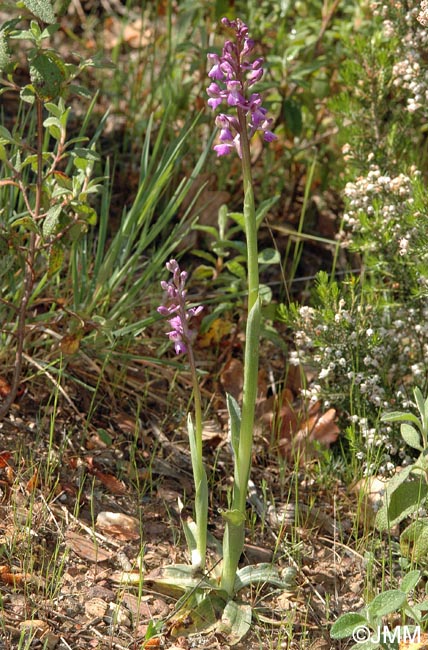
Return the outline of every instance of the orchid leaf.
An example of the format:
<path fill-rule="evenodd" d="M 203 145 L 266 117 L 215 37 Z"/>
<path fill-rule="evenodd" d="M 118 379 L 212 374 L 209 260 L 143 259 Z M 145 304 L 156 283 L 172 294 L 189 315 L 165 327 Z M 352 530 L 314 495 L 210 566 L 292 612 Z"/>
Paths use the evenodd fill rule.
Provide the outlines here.
<path fill-rule="evenodd" d="M 206 593 L 196 590 L 194 592 L 184 595 L 176 613 L 169 621 L 168 632 L 172 637 L 184 637 L 210 629 L 217 627 L 217 623 L 221 616 L 225 607 L 225 600 L 222 595 L 213 591 Z"/>
<path fill-rule="evenodd" d="M 252 610 L 249 604 L 232 600 L 229 600 L 224 609 L 222 617 L 216 628 L 216 632 L 225 636 L 229 646 L 233 646 L 240 642 L 250 629 L 252 617 Z"/>
<path fill-rule="evenodd" d="M 181 520 L 182 525 L 191 558 L 192 558 L 197 551 L 197 526 L 191 517 L 184 518 L 184 516 Z M 179 511 L 181 515 L 183 508 L 183 504 L 181 500 L 182 499 L 178 499 Z"/>
<path fill-rule="evenodd" d="M 220 588 L 199 572 L 197 574 L 192 566 L 183 564 L 177 564 L 159 568 L 146 575 L 144 580 L 144 584 L 155 588 L 161 593 L 177 597 L 184 594 L 186 591 L 194 589 L 203 590 L 215 590 Z"/>
<path fill-rule="evenodd" d="M 228 510 L 221 510 L 220 513 L 225 520 L 230 523 L 234 526 L 240 526 L 245 520 L 245 516 L 240 510 L 236 509 L 230 509 Z"/>
<path fill-rule="evenodd" d="M 230 440 L 233 452 L 236 458 L 238 454 L 240 434 L 241 420 L 241 413 L 240 408 L 237 402 L 233 396 L 228 393 L 226 397 L 227 403 L 227 407 L 229 416 L 229 420 Z"/>
<path fill-rule="evenodd" d="M 268 563 L 261 563 L 254 565 L 246 566 L 239 570 L 238 570 L 235 582 L 235 590 L 236 592 L 253 584 L 268 583 L 285 590 L 289 590 L 294 586 L 294 582 L 296 571 L 292 568 L 287 569 L 282 578 L 275 567 Z"/>

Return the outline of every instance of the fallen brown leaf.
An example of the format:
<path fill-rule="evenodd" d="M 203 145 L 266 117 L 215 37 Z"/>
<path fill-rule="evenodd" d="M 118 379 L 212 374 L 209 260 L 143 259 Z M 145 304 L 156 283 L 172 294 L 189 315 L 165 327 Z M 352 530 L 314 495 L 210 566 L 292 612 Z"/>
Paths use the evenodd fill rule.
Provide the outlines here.
<path fill-rule="evenodd" d="M 329 445 L 336 441 L 341 429 L 335 424 L 336 414 L 336 409 L 330 408 L 329 410 L 318 417 L 315 422 L 314 425 L 310 431 L 309 438 L 311 440 L 316 440 L 322 444 Z"/>
<path fill-rule="evenodd" d="M 96 527 L 103 531 L 104 534 L 107 534 L 124 541 L 139 539 L 140 537 L 140 526 L 139 521 L 137 518 L 123 514 L 123 513 L 103 511 L 98 514 L 96 522 Z"/>
<path fill-rule="evenodd" d="M 63 354 L 68 355 L 73 355 L 79 350 L 80 346 L 80 342 L 82 338 L 83 333 L 79 331 L 79 333 L 67 335 L 63 336 L 60 342 L 60 348 Z"/>
<path fill-rule="evenodd" d="M 103 472 L 97 468 L 92 457 L 87 457 L 86 461 L 88 472 L 102 482 L 102 483 L 112 494 L 117 495 L 121 495 L 127 492 L 126 487 L 123 482 L 118 479 L 112 475 L 108 473 Z"/>
<path fill-rule="evenodd" d="M 0 565 L 0 582 L 2 582 L 9 585 L 18 586 L 22 585 L 30 580 L 31 580 L 31 575 L 26 573 L 15 573 L 11 572 L 11 567 L 7 565 Z"/>
<path fill-rule="evenodd" d="M 399 646 L 399 650 L 428 650 L 428 634 L 423 632 L 420 636 L 419 641 L 415 643 L 411 642 L 401 641 Z"/>
<path fill-rule="evenodd" d="M 92 472 L 98 480 L 100 480 L 103 484 L 112 494 L 116 495 L 120 495 L 125 494 L 127 490 L 125 485 L 118 479 L 112 475 L 100 471 L 95 468 Z"/>
<path fill-rule="evenodd" d="M 26 491 L 28 494 L 32 494 L 38 486 L 39 482 L 38 470 L 36 469 L 33 474 L 33 475 L 28 481 L 26 485 Z"/>
<path fill-rule="evenodd" d="M 11 390 L 11 387 L 9 383 L 2 377 L 0 377 L 0 398 L 4 398 L 8 396 Z"/>
<path fill-rule="evenodd" d="M 232 357 L 223 367 L 220 376 L 220 382 L 225 392 L 233 396 L 238 402 L 242 395 L 243 383 L 243 363 L 238 359 Z"/>
<path fill-rule="evenodd" d="M 7 451 L 2 451 L 4 452 L 0 452 L 0 468 L 3 468 L 9 466 L 8 460 L 9 461 L 12 455 L 11 452 Z"/>
<path fill-rule="evenodd" d="M 316 441 L 323 445 L 328 446 L 337 440 L 340 430 L 335 421 L 336 417 L 336 410 L 331 408 L 324 413 L 320 411 L 320 404 L 318 403 L 311 407 L 309 411 L 301 407 L 296 409 L 292 406 L 286 396 L 285 403 L 280 412 L 279 449 L 282 456 L 292 459 L 298 456 L 301 463 L 316 455 L 314 443 Z"/>
<path fill-rule="evenodd" d="M 92 620 L 98 618 L 102 618 L 106 614 L 108 607 L 108 603 L 102 599 L 96 597 L 90 599 L 84 603 L 85 614 L 88 618 Z"/>
<path fill-rule="evenodd" d="M 204 333 L 199 335 L 197 341 L 198 348 L 207 348 L 213 345 L 219 344 L 221 340 L 231 333 L 234 325 L 231 321 L 223 318 L 216 318 L 211 324 L 208 330 Z"/>
<path fill-rule="evenodd" d="M 80 557 L 91 562 L 102 562 L 110 559 L 114 556 L 111 551 L 101 548 L 98 542 L 87 539 L 87 537 L 73 531 L 67 531 L 65 538 L 66 544 Z"/>

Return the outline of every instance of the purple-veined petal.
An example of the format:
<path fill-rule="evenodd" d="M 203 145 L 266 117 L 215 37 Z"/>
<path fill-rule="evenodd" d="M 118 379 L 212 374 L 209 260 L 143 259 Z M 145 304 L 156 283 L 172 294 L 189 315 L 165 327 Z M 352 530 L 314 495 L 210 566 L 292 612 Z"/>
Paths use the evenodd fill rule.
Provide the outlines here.
<path fill-rule="evenodd" d="M 230 129 L 227 127 L 220 130 L 219 138 L 220 142 L 232 142 L 233 140 L 233 135 Z"/>
<path fill-rule="evenodd" d="M 209 98 L 207 102 L 208 106 L 214 110 L 224 101 L 220 98 Z"/>
<path fill-rule="evenodd" d="M 227 155 L 233 150 L 234 146 L 233 144 L 217 144 L 219 145 L 214 145 L 213 149 L 214 149 L 219 157 L 225 155 Z"/>
<path fill-rule="evenodd" d="M 263 69 L 259 68 L 261 69 L 253 70 L 247 77 L 248 86 L 250 86 L 254 84 L 260 80 L 262 78 L 263 74 Z"/>
<path fill-rule="evenodd" d="M 272 142 L 278 139 L 278 137 L 272 132 L 268 130 L 263 132 L 263 137 L 266 142 Z"/>

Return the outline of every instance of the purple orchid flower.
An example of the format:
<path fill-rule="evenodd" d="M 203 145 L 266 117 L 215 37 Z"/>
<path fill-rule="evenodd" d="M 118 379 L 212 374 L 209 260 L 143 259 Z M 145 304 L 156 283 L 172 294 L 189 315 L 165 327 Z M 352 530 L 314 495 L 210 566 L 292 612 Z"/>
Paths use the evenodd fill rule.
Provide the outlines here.
<path fill-rule="evenodd" d="M 197 335 L 197 331 L 191 328 L 190 323 L 191 318 L 198 315 L 203 310 L 202 306 L 186 308 L 186 297 L 187 293 L 185 286 L 188 275 L 186 271 L 181 271 L 176 259 L 172 259 L 166 263 L 166 267 L 173 275 L 172 279 L 167 282 L 162 280 L 161 287 L 166 293 L 166 297 L 165 304 L 158 307 L 157 311 L 164 316 L 172 316 L 167 320 L 172 329 L 167 333 L 169 338 L 174 344 L 176 354 L 186 353 L 194 341 Z"/>
<path fill-rule="evenodd" d="M 208 53 L 208 61 L 212 67 L 208 73 L 209 78 L 213 80 L 207 88 L 208 104 L 214 111 L 224 102 L 230 107 L 235 107 L 244 113 L 248 127 L 248 135 L 250 140 L 257 131 L 262 133 L 265 141 L 269 142 L 278 139 L 270 129 L 273 119 L 267 117 L 267 110 L 261 106 L 261 98 L 259 93 L 253 93 L 249 95 L 248 89 L 263 77 L 263 59 L 259 57 L 251 61 L 250 56 L 254 48 L 254 41 L 248 37 L 248 28 L 240 19 L 232 20 L 223 17 L 221 23 L 234 31 L 234 41 L 227 40 L 224 45 L 221 57 L 214 53 Z M 218 156 L 226 155 L 235 148 L 241 158 L 241 129 L 239 121 L 236 117 L 221 112 L 216 119 L 216 123 L 220 130 L 219 143 L 213 147 Z"/>

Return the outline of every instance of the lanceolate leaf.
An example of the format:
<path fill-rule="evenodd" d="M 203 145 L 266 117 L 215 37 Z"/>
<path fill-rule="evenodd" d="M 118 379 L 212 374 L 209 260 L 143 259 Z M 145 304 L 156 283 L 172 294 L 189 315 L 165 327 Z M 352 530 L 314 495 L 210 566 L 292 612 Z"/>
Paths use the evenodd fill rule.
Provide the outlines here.
<path fill-rule="evenodd" d="M 287 570 L 285 574 L 281 577 L 275 567 L 268 563 L 259 563 L 261 564 L 251 565 L 238 570 L 235 583 L 235 590 L 236 592 L 252 584 L 262 584 L 264 583 L 274 585 L 285 590 L 291 590 L 294 586 L 296 571 L 291 568 Z"/>
<path fill-rule="evenodd" d="M 61 215 L 62 208 L 61 203 L 53 206 L 49 209 L 43 222 L 43 236 L 46 238 L 53 234 L 58 224 L 60 213 Z"/>
<path fill-rule="evenodd" d="M 64 250 L 60 243 L 54 243 L 51 247 L 49 252 L 48 275 L 49 278 L 55 275 L 61 268 L 63 263 L 64 257 Z"/>
<path fill-rule="evenodd" d="M 66 78 L 65 68 L 60 59 L 51 52 L 39 52 L 30 62 L 30 77 L 36 93 L 42 100 L 49 100 L 57 97 L 60 93 L 62 84 Z"/>
<path fill-rule="evenodd" d="M 56 22 L 56 20 L 52 5 L 51 0 L 22 0 L 23 3 L 27 8 L 30 11 L 38 18 L 45 23 L 52 24 Z"/>
<path fill-rule="evenodd" d="M 231 394 L 227 393 L 226 399 L 229 417 L 230 441 L 234 455 L 237 457 L 238 453 L 239 445 L 239 441 L 241 422 L 241 414 L 239 405 L 235 399 Z"/>
<path fill-rule="evenodd" d="M 227 639 L 227 644 L 230 646 L 236 645 L 248 632 L 251 626 L 252 614 L 251 606 L 247 603 L 239 602 L 233 600 L 229 600 L 225 608 L 221 619 L 215 629 L 215 631 L 225 635 Z"/>
<path fill-rule="evenodd" d="M 4 32 L 0 32 L 0 71 L 3 71 L 10 62 L 10 57 L 8 49 L 7 40 Z"/>

